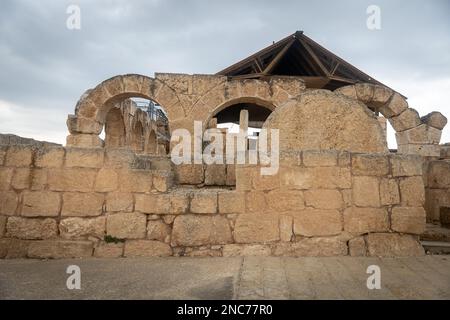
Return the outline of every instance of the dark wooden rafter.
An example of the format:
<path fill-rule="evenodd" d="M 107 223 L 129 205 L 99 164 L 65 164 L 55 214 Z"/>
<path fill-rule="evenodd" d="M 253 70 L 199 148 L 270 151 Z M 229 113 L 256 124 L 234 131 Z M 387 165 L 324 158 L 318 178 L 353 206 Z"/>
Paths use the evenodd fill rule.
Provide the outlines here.
<path fill-rule="evenodd" d="M 367 82 L 388 87 L 331 52 L 308 37 L 300 30 L 289 36 L 230 66 L 217 73 L 219 75 L 225 75 L 233 78 L 242 79 L 267 79 L 271 76 L 279 75 L 298 76 L 305 80 L 307 87 L 316 88 L 337 88 L 346 85 L 361 82 Z"/>

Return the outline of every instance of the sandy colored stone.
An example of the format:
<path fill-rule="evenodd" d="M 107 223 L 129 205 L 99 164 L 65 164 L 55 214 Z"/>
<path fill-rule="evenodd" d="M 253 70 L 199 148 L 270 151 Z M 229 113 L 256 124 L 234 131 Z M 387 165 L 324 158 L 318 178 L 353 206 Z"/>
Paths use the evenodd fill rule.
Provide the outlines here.
<path fill-rule="evenodd" d="M 171 228 L 167 224 L 162 221 L 158 220 L 154 221 L 148 221 L 147 226 L 147 239 L 152 240 L 156 240 L 164 242 L 167 242 L 168 236 L 170 239 Z"/>
<path fill-rule="evenodd" d="M 209 214 L 213 214 L 217 212 L 217 208 L 218 196 L 216 191 L 197 191 L 193 193 L 191 201 L 190 211 L 193 213 Z"/>
<path fill-rule="evenodd" d="M 12 168 L 4 168 L 0 167 L 0 190 L 6 191 L 10 189 L 11 182 L 13 175 L 14 169 Z"/>
<path fill-rule="evenodd" d="M 411 108 L 407 109 L 397 116 L 389 118 L 388 119 L 390 123 L 396 132 L 400 132 L 403 131 L 419 126 L 421 123 L 419 115 L 417 111 Z"/>
<path fill-rule="evenodd" d="M 416 176 L 418 177 L 410 177 L 401 179 L 399 184 L 400 188 L 401 204 L 404 206 L 413 206 L 422 207 L 425 202 L 425 194 L 424 185 L 422 177 Z"/>
<path fill-rule="evenodd" d="M 178 216 L 174 221 L 171 240 L 172 242 L 172 246 L 195 246 L 211 244 L 224 244 L 232 242 L 232 237 L 230 228 L 227 218 L 220 216 L 209 216 L 187 215 Z"/>
<path fill-rule="evenodd" d="M 162 242 L 150 240 L 132 240 L 130 241 L 126 241 L 124 251 L 124 257 L 150 257 L 161 256 L 159 257 L 168 256 L 172 256 L 172 250 L 169 245 Z"/>
<path fill-rule="evenodd" d="M 428 174 L 428 186 L 431 188 L 435 188 L 446 189 L 450 188 L 450 161 L 431 161 L 429 165 Z"/>
<path fill-rule="evenodd" d="M 205 168 L 205 185 L 210 185 L 221 186 L 226 184 L 226 165 L 224 164 L 212 164 L 210 165 L 206 165 Z"/>
<path fill-rule="evenodd" d="M 441 130 L 431 127 L 425 124 L 421 124 L 421 125 L 401 132 L 397 132 L 396 135 L 397 145 L 413 144 L 439 144 L 441 138 L 442 132 Z"/>
<path fill-rule="evenodd" d="M 300 211 L 293 214 L 294 220 L 294 234 L 297 235 L 310 237 L 319 236 L 326 236 L 335 235 L 341 233 L 343 227 L 342 224 L 342 220 L 340 212 L 337 210 L 307 209 L 306 209 Z"/>
<path fill-rule="evenodd" d="M 76 216 L 80 217 L 89 216 L 97 216 L 102 214 L 103 208 L 104 199 L 104 195 L 99 193 L 86 193 L 68 192 L 63 194 L 63 202 L 61 214 L 63 216 Z"/>
<path fill-rule="evenodd" d="M 290 256 L 294 257 L 311 256 L 340 256 L 348 254 L 348 249 L 346 243 L 342 241 L 336 237 L 316 237 L 312 238 L 306 238 L 296 242 L 281 242 L 276 244 L 273 253 L 276 256 Z"/>
<path fill-rule="evenodd" d="M 426 217 L 425 210 L 421 207 L 395 207 L 392 209 L 391 220 L 391 226 L 392 230 L 402 233 L 421 234 L 425 231 Z"/>
<path fill-rule="evenodd" d="M 304 200 L 304 196 L 302 191 L 296 190 L 274 190 L 265 194 L 265 201 L 260 202 L 264 207 L 266 203 L 271 212 L 276 213 L 291 211 L 299 210 L 305 208 Z M 247 195 L 251 197 L 251 193 Z M 258 199 L 256 199 L 256 203 L 258 203 Z M 264 211 L 265 208 L 260 208 Z"/>
<path fill-rule="evenodd" d="M 302 154 L 303 164 L 308 167 L 323 166 L 336 166 L 337 164 L 337 158 L 338 152 L 333 150 L 318 150 L 316 151 L 304 151 Z"/>
<path fill-rule="evenodd" d="M 106 234 L 119 239 L 136 239 L 145 238 L 146 234 L 146 228 L 147 220 L 146 215 L 140 213 L 134 212 L 132 213 L 122 213 L 112 214 L 107 216 L 106 225 Z"/>
<path fill-rule="evenodd" d="M 263 243 L 277 241 L 280 239 L 279 224 L 279 220 L 278 216 L 267 214 L 239 214 L 236 220 L 234 231 L 234 238 L 237 243 Z"/>
<path fill-rule="evenodd" d="M 380 197 L 381 205 L 392 205 L 399 204 L 400 202 L 400 198 L 399 187 L 397 181 L 398 180 L 387 178 L 382 178 L 380 182 Z"/>
<path fill-rule="evenodd" d="M 129 212 L 133 211 L 134 200 L 133 195 L 132 193 L 111 192 L 113 193 L 108 193 L 106 196 L 106 211 L 109 212 Z"/>
<path fill-rule="evenodd" d="M 28 191 L 23 193 L 22 207 L 21 214 L 23 216 L 31 217 L 46 216 L 58 216 L 61 209 L 61 198 L 59 193 L 43 191 L 29 192 Z"/>
<path fill-rule="evenodd" d="M 88 241 L 67 241 L 54 240 L 50 241 L 35 241 L 31 242 L 28 248 L 28 258 L 50 259 L 71 258 L 82 258 L 91 257 L 93 250 L 93 246 L 92 242 Z"/>
<path fill-rule="evenodd" d="M 281 215 L 279 218 L 280 238 L 281 241 L 287 242 L 291 241 L 293 234 L 293 219 L 291 216 L 285 215 Z"/>
<path fill-rule="evenodd" d="M 105 234 L 106 226 L 106 218 L 103 216 L 95 218 L 72 218 L 62 219 L 59 224 L 60 237 L 67 239 L 73 239 L 85 237 L 93 237 L 103 239 Z"/>
<path fill-rule="evenodd" d="M 394 155 L 391 157 L 392 173 L 394 177 L 412 176 L 422 175 L 422 170 L 423 160 L 420 156 L 408 155 Z"/>
<path fill-rule="evenodd" d="M 245 193 L 233 191 L 228 192 L 218 192 L 218 200 L 219 212 L 224 214 L 239 213 L 245 213 Z"/>
<path fill-rule="evenodd" d="M 280 185 L 280 178 L 278 174 L 270 175 L 262 175 L 260 169 L 258 169 L 253 171 L 252 181 L 252 185 L 253 189 L 258 190 L 271 190 L 278 189 Z"/>
<path fill-rule="evenodd" d="M 152 180 L 153 176 L 151 171 L 145 170 L 122 170 L 119 174 L 119 190 L 122 192 L 150 192 L 152 188 Z"/>
<path fill-rule="evenodd" d="M 49 189 L 53 191 L 67 191 L 90 192 L 93 190 L 97 170 L 90 168 L 63 168 L 61 169 L 56 169 L 48 171 L 48 181 Z"/>
<path fill-rule="evenodd" d="M 264 124 L 264 128 L 275 129 L 280 129 L 280 150 L 325 150 L 329 149 L 338 150 L 344 150 L 356 152 L 387 152 L 387 147 L 384 134 L 376 119 L 362 103 L 332 92 L 318 89 L 304 92 L 299 100 L 294 100 L 276 109 L 271 115 L 269 120 Z"/>
<path fill-rule="evenodd" d="M 191 184 L 193 185 L 203 183 L 204 179 L 204 170 L 203 165 L 197 164 L 181 164 L 183 165 L 179 165 L 175 166 L 176 173 L 176 177 L 179 184 Z"/>
<path fill-rule="evenodd" d="M 94 257 L 101 258 L 114 258 L 121 257 L 123 254 L 124 248 L 124 244 L 122 243 L 108 243 L 102 242 L 96 246 L 94 252 Z"/>
<path fill-rule="evenodd" d="M 352 256 L 365 256 L 367 255 L 367 251 L 365 242 L 364 237 L 359 237 L 349 240 L 348 244 L 349 250 L 349 255 Z"/>
<path fill-rule="evenodd" d="M 97 174 L 95 182 L 94 190 L 98 192 L 112 192 L 117 190 L 118 188 L 118 176 L 117 172 L 113 169 L 105 168 L 101 168 Z"/>
<path fill-rule="evenodd" d="M 40 169 L 34 168 L 36 169 L 31 170 L 31 174 L 30 179 L 31 184 L 30 189 L 33 191 L 42 191 L 47 188 L 48 180 L 48 170 L 46 169 Z"/>
<path fill-rule="evenodd" d="M 379 181 L 377 177 L 359 176 L 353 176 L 353 189 L 352 196 L 354 204 L 358 206 L 367 207 L 380 207 L 380 200 Z"/>
<path fill-rule="evenodd" d="M 173 214 L 182 214 L 187 212 L 189 208 L 190 194 L 190 192 L 180 191 L 175 191 L 170 193 L 169 199 L 170 203 L 170 207 L 169 212 Z"/>
<path fill-rule="evenodd" d="M 398 145 L 398 150 L 396 151 L 400 154 L 402 154 L 419 155 L 423 157 L 439 157 L 440 155 L 440 145 L 434 144 L 406 144 L 404 145 Z"/>
<path fill-rule="evenodd" d="M 254 244 L 250 245 L 242 244 L 228 244 L 223 246 L 222 251 L 223 257 L 244 256 L 271 256 L 271 250 L 269 246 L 265 245 Z"/>
<path fill-rule="evenodd" d="M 14 145 L 9 147 L 6 156 L 5 162 L 5 166 L 16 167 L 27 167 L 31 165 L 32 163 L 33 155 L 33 151 L 32 147 L 25 145 Z"/>
<path fill-rule="evenodd" d="M 19 198 L 17 194 L 13 191 L 7 191 L 5 192 L 0 192 L 0 214 L 7 215 L 15 215 L 19 200 Z"/>
<path fill-rule="evenodd" d="M 1 239 L 4 235 L 6 231 L 6 228 L 7 216 L 0 216 L 0 237 Z"/>
<path fill-rule="evenodd" d="M 314 190 L 308 190 L 304 192 L 305 202 L 306 200 L 306 206 L 311 207 L 318 209 L 341 209 L 344 205 L 341 193 L 337 190 L 316 189 Z"/>
<path fill-rule="evenodd" d="M 104 166 L 110 168 L 129 168 L 130 166 L 134 161 L 136 157 L 135 153 L 133 151 L 126 149 L 110 149 L 106 148 L 105 153 Z"/>
<path fill-rule="evenodd" d="M 164 223 L 169 225 L 173 223 L 176 217 L 176 215 L 164 215 L 163 214 L 162 219 L 164 222 Z"/>
<path fill-rule="evenodd" d="M 98 135 L 94 134 L 71 134 L 66 137 L 66 145 L 71 147 L 92 148 L 104 147 L 104 142 Z"/>
<path fill-rule="evenodd" d="M 395 92 L 388 103 L 380 108 L 380 112 L 387 118 L 390 118 L 398 115 L 404 111 L 408 108 L 408 104 L 404 98 L 399 94 Z"/>
<path fill-rule="evenodd" d="M 262 191 L 253 191 L 251 192 L 247 192 L 245 201 L 246 205 L 246 212 L 249 213 L 259 213 L 257 214 L 263 213 L 269 210 L 269 206 L 267 202 L 268 198 L 266 200 L 267 194 Z M 270 194 L 269 197 L 270 199 Z"/>
<path fill-rule="evenodd" d="M 372 233 L 367 236 L 367 240 L 368 254 L 370 256 L 391 257 L 408 256 L 420 256 L 424 255 L 424 250 L 416 237 L 409 235 L 401 235 L 394 233 Z"/>
<path fill-rule="evenodd" d="M 13 259 L 22 259 L 27 257 L 28 248 L 31 242 L 30 240 L 25 240 L 10 238 L 6 238 L 4 239 L 0 239 L 0 258 Z"/>
<path fill-rule="evenodd" d="M 65 153 L 65 149 L 61 147 L 50 147 L 46 148 L 41 148 L 36 152 L 35 165 L 36 167 L 47 168 L 58 168 L 62 167 L 64 160 Z"/>
<path fill-rule="evenodd" d="M 7 223 L 6 230 L 7 228 L 7 236 L 10 237 L 22 239 L 48 239 L 57 236 L 57 225 L 55 220 L 50 218 L 42 219 L 33 219 L 17 217 L 9 217 Z"/>
<path fill-rule="evenodd" d="M 445 127 L 447 123 L 447 119 L 442 113 L 434 111 L 421 118 L 422 123 L 427 124 L 427 125 L 435 128 L 441 130 Z"/>
<path fill-rule="evenodd" d="M 153 186 L 157 191 L 162 192 L 166 192 L 172 185 L 172 176 L 166 172 L 160 171 L 153 173 Z"/>
<path fill-rule="evenodd" d="M 104 154 L 104 150 L 100 148 L 81 148 L 68 147 L 66 150 L 65 167 L 81 167 L 96 168 L 100 168 L 103 166 Z"/>
<path fill-rule="evenodd" d="M 31 169 L 29 168 L 17 168 L 14 170 L 14 174 L 11 183 L 11 187 L 16 190 L 30 189 L 31 183 Z"/>
<path fill-rule="evenodd" d="M 389 172 L 389 158 L 385 155 L 378 155 L 356 154 L 352 156 L 352 171 L 353 175 L 362 176 L 386 176 Z"/>
<path fill-rule="evenodd" d="M 381 232 L 389 230 L 389 219 L 387 210 L 383 208 L 363 208 L 354 207 L 344 210 L 344 230 L 348 232 L 360 234 L 371 232 Z"/>
<path fill-rule="evenodd" d="M 140 212 L 154 214 L 167 214 L 171 213 L 170 210 L 170 196 L 167 194 L 135 194 L 135 210 Z"/>

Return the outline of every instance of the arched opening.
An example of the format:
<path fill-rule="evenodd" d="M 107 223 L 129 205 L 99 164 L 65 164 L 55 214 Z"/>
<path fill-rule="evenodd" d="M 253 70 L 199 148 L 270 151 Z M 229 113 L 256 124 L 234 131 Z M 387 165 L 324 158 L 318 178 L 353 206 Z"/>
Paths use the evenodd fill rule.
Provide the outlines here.
<path fill-rule="evenodd" d="M 144 138 L 143 133 L 144 131 L 141 122 L 137 121 L 138 122 L 135 122 L 132 128 L 130 138 L 130 146 L 132 150 L 138 153 L 141 153 L 144 149 Z"/>
<path fill-rule="evenodd" d="M 216 128 L 222 132 L 223 138 L 224 153 L 234 152 L 236 158 L 237 147 L 234 144 L 234 150 L 226 150 L 227 140 L 227 133 L 238 133 L 240 130 L 246 133 L 246 146 L 247 150 L 257 150 L 258 138 L 264 123 L 275 108 L 275 106 L 264 102 L 260 103 L 256 103 L 253 99 L 245 100 L 240 100 L 225 104 L 216 109 L 208 121 L 207 128 L 212 129 Z M 205 171 L 205 185 L 221 185 L 234 186 L 236 183 L 235 164 L 228 163 L 223 165 L 207 165 Z"/>
<path fill-rule="evenodd" d="M 158 143 L 156 134 L 154 130 L 149 130 L 151 131 L 147 134 L 146 138 L 144 151 L 148 154 L 157 154 L 158 152 Z"/>
<path fill-rule="evenodd" d="M 121 108 L 112 108 L 106 116 L 105 125 L 105 147 L 110 148 L 117 148 L 124 147 L 126 143 L 126 137 L 125 124 Z"/>

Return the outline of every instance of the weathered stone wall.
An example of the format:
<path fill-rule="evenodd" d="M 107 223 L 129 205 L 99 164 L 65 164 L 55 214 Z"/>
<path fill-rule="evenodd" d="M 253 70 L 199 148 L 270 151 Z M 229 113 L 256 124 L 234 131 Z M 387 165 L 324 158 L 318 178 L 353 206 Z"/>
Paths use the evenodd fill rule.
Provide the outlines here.
<path fill-rule="evenodd" d="M 423 254 L 423 250 L 417 240 L 417 235 L 423 231 L 425 221 L 421 158 L 410 156 L 353 154 L 335 151 L 307 151 L 281 155 L 281 168 L 276 176 L 260 176 L 258 166 L 237 166 L 237 190 L 182 188 L 173 184 L 172 169 L 167 158 L 141 156 L 126 150 L 95 148 L 38 148 L 22 146 L 1 147 L 0 160 L 0 256 L 9 258 L 20 257 L 39 258 L 165 256 L 174 255 L 203 256 L 264 255 L 314 256 L 353 255 L 394 256 Z"/>

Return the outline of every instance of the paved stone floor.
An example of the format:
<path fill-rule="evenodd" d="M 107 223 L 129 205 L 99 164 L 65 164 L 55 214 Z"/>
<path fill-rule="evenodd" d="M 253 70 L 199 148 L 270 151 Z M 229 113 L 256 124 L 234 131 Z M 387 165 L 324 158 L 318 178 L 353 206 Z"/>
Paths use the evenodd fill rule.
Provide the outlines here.
<path fill-rule="evenodd" d="M 347 257 L 325 258 L 286 258 L 264 257 L 208 258 L 151 258 L 119 259 L 53 260 L 46 261 L 28 260 L 0 260 L 0 299 L 450 299 L 450 256 L 426 256 L 417 258 L 355 258 Z M 66 270 L 69 265 L 78 265 L 81 269 L 81 290 L 68 290 L 66 286 L 67 275 Z M 381 290 L 368 290 L 366 284 L 368 275 L 366 271 L 369 265 L 378 265 L 381 270 Z"/>

